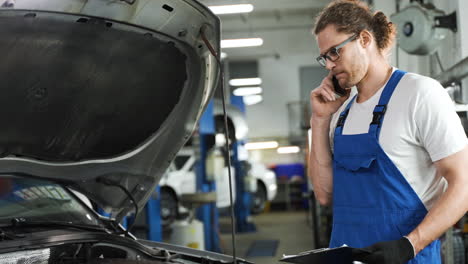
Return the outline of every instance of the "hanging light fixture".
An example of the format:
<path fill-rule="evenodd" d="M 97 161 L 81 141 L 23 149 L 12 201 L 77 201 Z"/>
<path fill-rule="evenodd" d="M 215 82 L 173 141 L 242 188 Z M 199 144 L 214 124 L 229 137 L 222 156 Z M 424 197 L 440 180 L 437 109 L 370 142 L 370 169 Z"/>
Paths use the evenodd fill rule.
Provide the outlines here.
<path fill-rule="evenodd" d="M 262 92 L 262 88 L 258 86 L 253 86 L 255 87 L 239 87 L 234 90 L 233 93 L 236 96 L 247 96 L 261 94 Z"/>
<path fill-rule="evenodd" d="M 254 6 L 251 4 L 238 4 L 236 5 L 226 5 L 208 6 L 208 7 L 213 13 L 217 15 L 228 14 L 247 13 L 251 13 L 254 9 Z"/>
<path fill-rule="evenodd" d="M 240 79 L 231 79 L 228 83 L 232 86 L 254 86 L 261 85 L 262 83 L 262 79 L 260 78 L 244 78 Z"/>
<path fill-rule="evenodd" d="M 221 48 L 232 48 L 251 47 L 262 46 L 263 44 L 263 39 L 261 38 L 244 38 L 240 39 L 229 39 L 221 40 Z"/>
<path fill-rule="evenodd" d="M 257 104 L 263 101 L 263 97 L 260 95 L 252 95 L 248 96 L 244 96 L 243 98 L 243 101 L 245 105 L 252 105 Z"/>
<path fill-rule="evenodd" d="M 277 153 L 282 154 L 287 154 L 298 153 L 300 152 L 300 148 L 297 146 L 287 146 L 283 147 L 279 147 L 277 150 Z"/>
<path fill-rule="evenodd" d="M 263 142 L 250 142 L 245 144 L 245 148 L 249 150 L 268 149 L 273 149 L 278 147 L 278 142 L 276 141 L 267 141 Z"/>

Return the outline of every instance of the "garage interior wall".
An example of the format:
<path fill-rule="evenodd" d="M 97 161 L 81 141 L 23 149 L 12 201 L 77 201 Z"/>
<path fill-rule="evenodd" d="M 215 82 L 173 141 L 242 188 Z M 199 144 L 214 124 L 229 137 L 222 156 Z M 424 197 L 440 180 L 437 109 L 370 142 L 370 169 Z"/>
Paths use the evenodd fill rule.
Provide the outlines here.
<path fill-rule="evenodd" d="M 230 18 L 229 23 L 225 23 L 228 27 L 223 29 L 223 39 L 246 37 L 260 37 L 264 39 L 264 45 L 260 48 L 234 49 L 228 51 L 230 60 L 241 60 L 254 58 L 258 60 L 259 72 L 263 82 L 263 103 L 247 107 L 247 119 L 249 127 L 249 139 L 253 141 L 277 138 L 287 141 L 288 133 L 288 120 L 287 103 L 301 99 L 300 74 L 300 67 L 318 66 L 314 58 L 319 54 L 315 38 L 311 32 L 319 8 L 292 11 L 288 13 L 272 12 L 253 17 L 243 16 Z M 468 16 L 462 16 L 460 10 L 468 10 L 468 1 L 464 0 L 433 0 L 433 4 L 447 14 L 457 10 L 458 28 L 458 33 L 448 32 L 442 46 L 438 50 L 443 68 L 448 69 L 462 58 L 468 56 L 468 28 L 459 26 L 468 24 Z M 395 48 L 390 58 L 392 65 L 404 70 L 434 77 L 440 70 L 434 55 L 426 56 L 409 55 L 403 50 Z M 373 0 L 374 9 L 383 11 L 388 17 L 395 12 L 397 7 L 397 1 L 379 0 Z M 273 155 L 255 155 L 258 159 L 263 160 L 267 165 L 284 158 Z M 401 0 L 400 10 L 409 4 L 410 0 Z M 302 163 L 303 159 L 299 154 L 295 161 Z M 468 81 L 464 80 L 463 84 L 468 88 Z"/>

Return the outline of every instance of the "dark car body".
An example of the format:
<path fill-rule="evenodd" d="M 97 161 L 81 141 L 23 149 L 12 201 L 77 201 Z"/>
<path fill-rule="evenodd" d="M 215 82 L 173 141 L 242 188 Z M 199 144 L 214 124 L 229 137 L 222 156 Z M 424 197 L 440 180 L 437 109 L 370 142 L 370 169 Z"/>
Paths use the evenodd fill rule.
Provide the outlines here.
<path fill-rule="evenodd" d="M 215 56 L 208 47 L 218 53 L 220 48 L 220 21 L 207 8 L 194 0 L 6 0 L 0 9 L 0 116 L 2 126 L 0 133 L 0 263 L 154 263 L 163 262 L 228 263 L 233 261 L 232 257 L 136 239 L 116 223 L 133 210 L 142 208 L 177 152 L 190 137 L 218 82 L 219 66 Z M 76 194 L 82 194 L 110 214 L 110 218 L 102 218 L 78 198 Z"/>

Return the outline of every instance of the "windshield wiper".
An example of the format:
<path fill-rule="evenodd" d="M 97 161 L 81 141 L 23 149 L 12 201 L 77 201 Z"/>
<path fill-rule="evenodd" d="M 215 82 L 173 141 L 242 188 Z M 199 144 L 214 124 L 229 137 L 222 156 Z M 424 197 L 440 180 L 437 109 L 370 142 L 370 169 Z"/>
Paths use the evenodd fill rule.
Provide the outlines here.
<path fill-rule="evenodd" d="M 0 227 L 5 228 L 10 228 L 33 227 L 55 227 L 72 228 L 90 231 L 96 231 L 110 233 L 110 231 L 103 227 L 99 226 L 80 224 L 70 222 L 48 221 L 30 221 L 23 218 L 13 218 L 10 224 L 0 224 Z"/>

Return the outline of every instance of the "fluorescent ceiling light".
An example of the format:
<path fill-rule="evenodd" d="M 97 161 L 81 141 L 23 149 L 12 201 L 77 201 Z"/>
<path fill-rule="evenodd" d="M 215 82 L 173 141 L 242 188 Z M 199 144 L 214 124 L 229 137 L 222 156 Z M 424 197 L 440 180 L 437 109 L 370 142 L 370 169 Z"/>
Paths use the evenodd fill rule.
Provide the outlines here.
<path fill-rule="evenodd" d="M 245 96 L 254 95 L 262 93 L 262 88 L 257 86 L 255 87 L 239 87 L 234 90 L 233 93 L 236 96 Z"/>
<path fill-rule="evenodd" d="M 267 141 L 265 142 L 255 142 L 247 143 L 245 144 L 245 148 L 249 150 L 268 149 L 273 149 L 278 147 L 278 142 L 276 141 Z"/>
<path fill-rule="evenodd" d="M 221 40 L 221 48 L 233 48 L 248 47 L 252 47 L 259 46 L 263 45 L 263 39 L 259 38 L 245 38 L 243 39 L 231 39 Z"/>
<path fill-rule="evenodd" d="M 277 152 L 280 154 L 285 154 L 296 153 L 300 152 L 300 148 L 296 146 L 290 146 L 286 147 L 281 147 L 277 149 Z"/>
<path fill-rule="evenodd" d="M 239 4 L 235 5 L 227 5 L 209 6 L 209 7 L 213 13 L 217 15 L 224 14 L 246 13 L 252 12 L 254 8 L 255 7 L 251 4 Z"/>
<path fill-rule="evenodd" d="M 244 96 L 243 98 L 243 101 L 245 105 L 253 105 L 259 103 L 263 101 L 263 97 L 260 95 L 252 95 L 248 96 Z"/>
<path fill-rule="evenodd" d="M 262 83 L 262 79 L 260 78 L 245 78 L 241 79 L 232 79 L 228 82 L 232 86 L 250 86 L 250 85 L 254 86 L 261 85 Z"/>
<path fill-rule="evenodd" d="M 226 58 L 227 58 L 228 54 L 227 56 L 227 53 L 223 52 L 221 52 L 220 57 L 222 60 Z"/>

